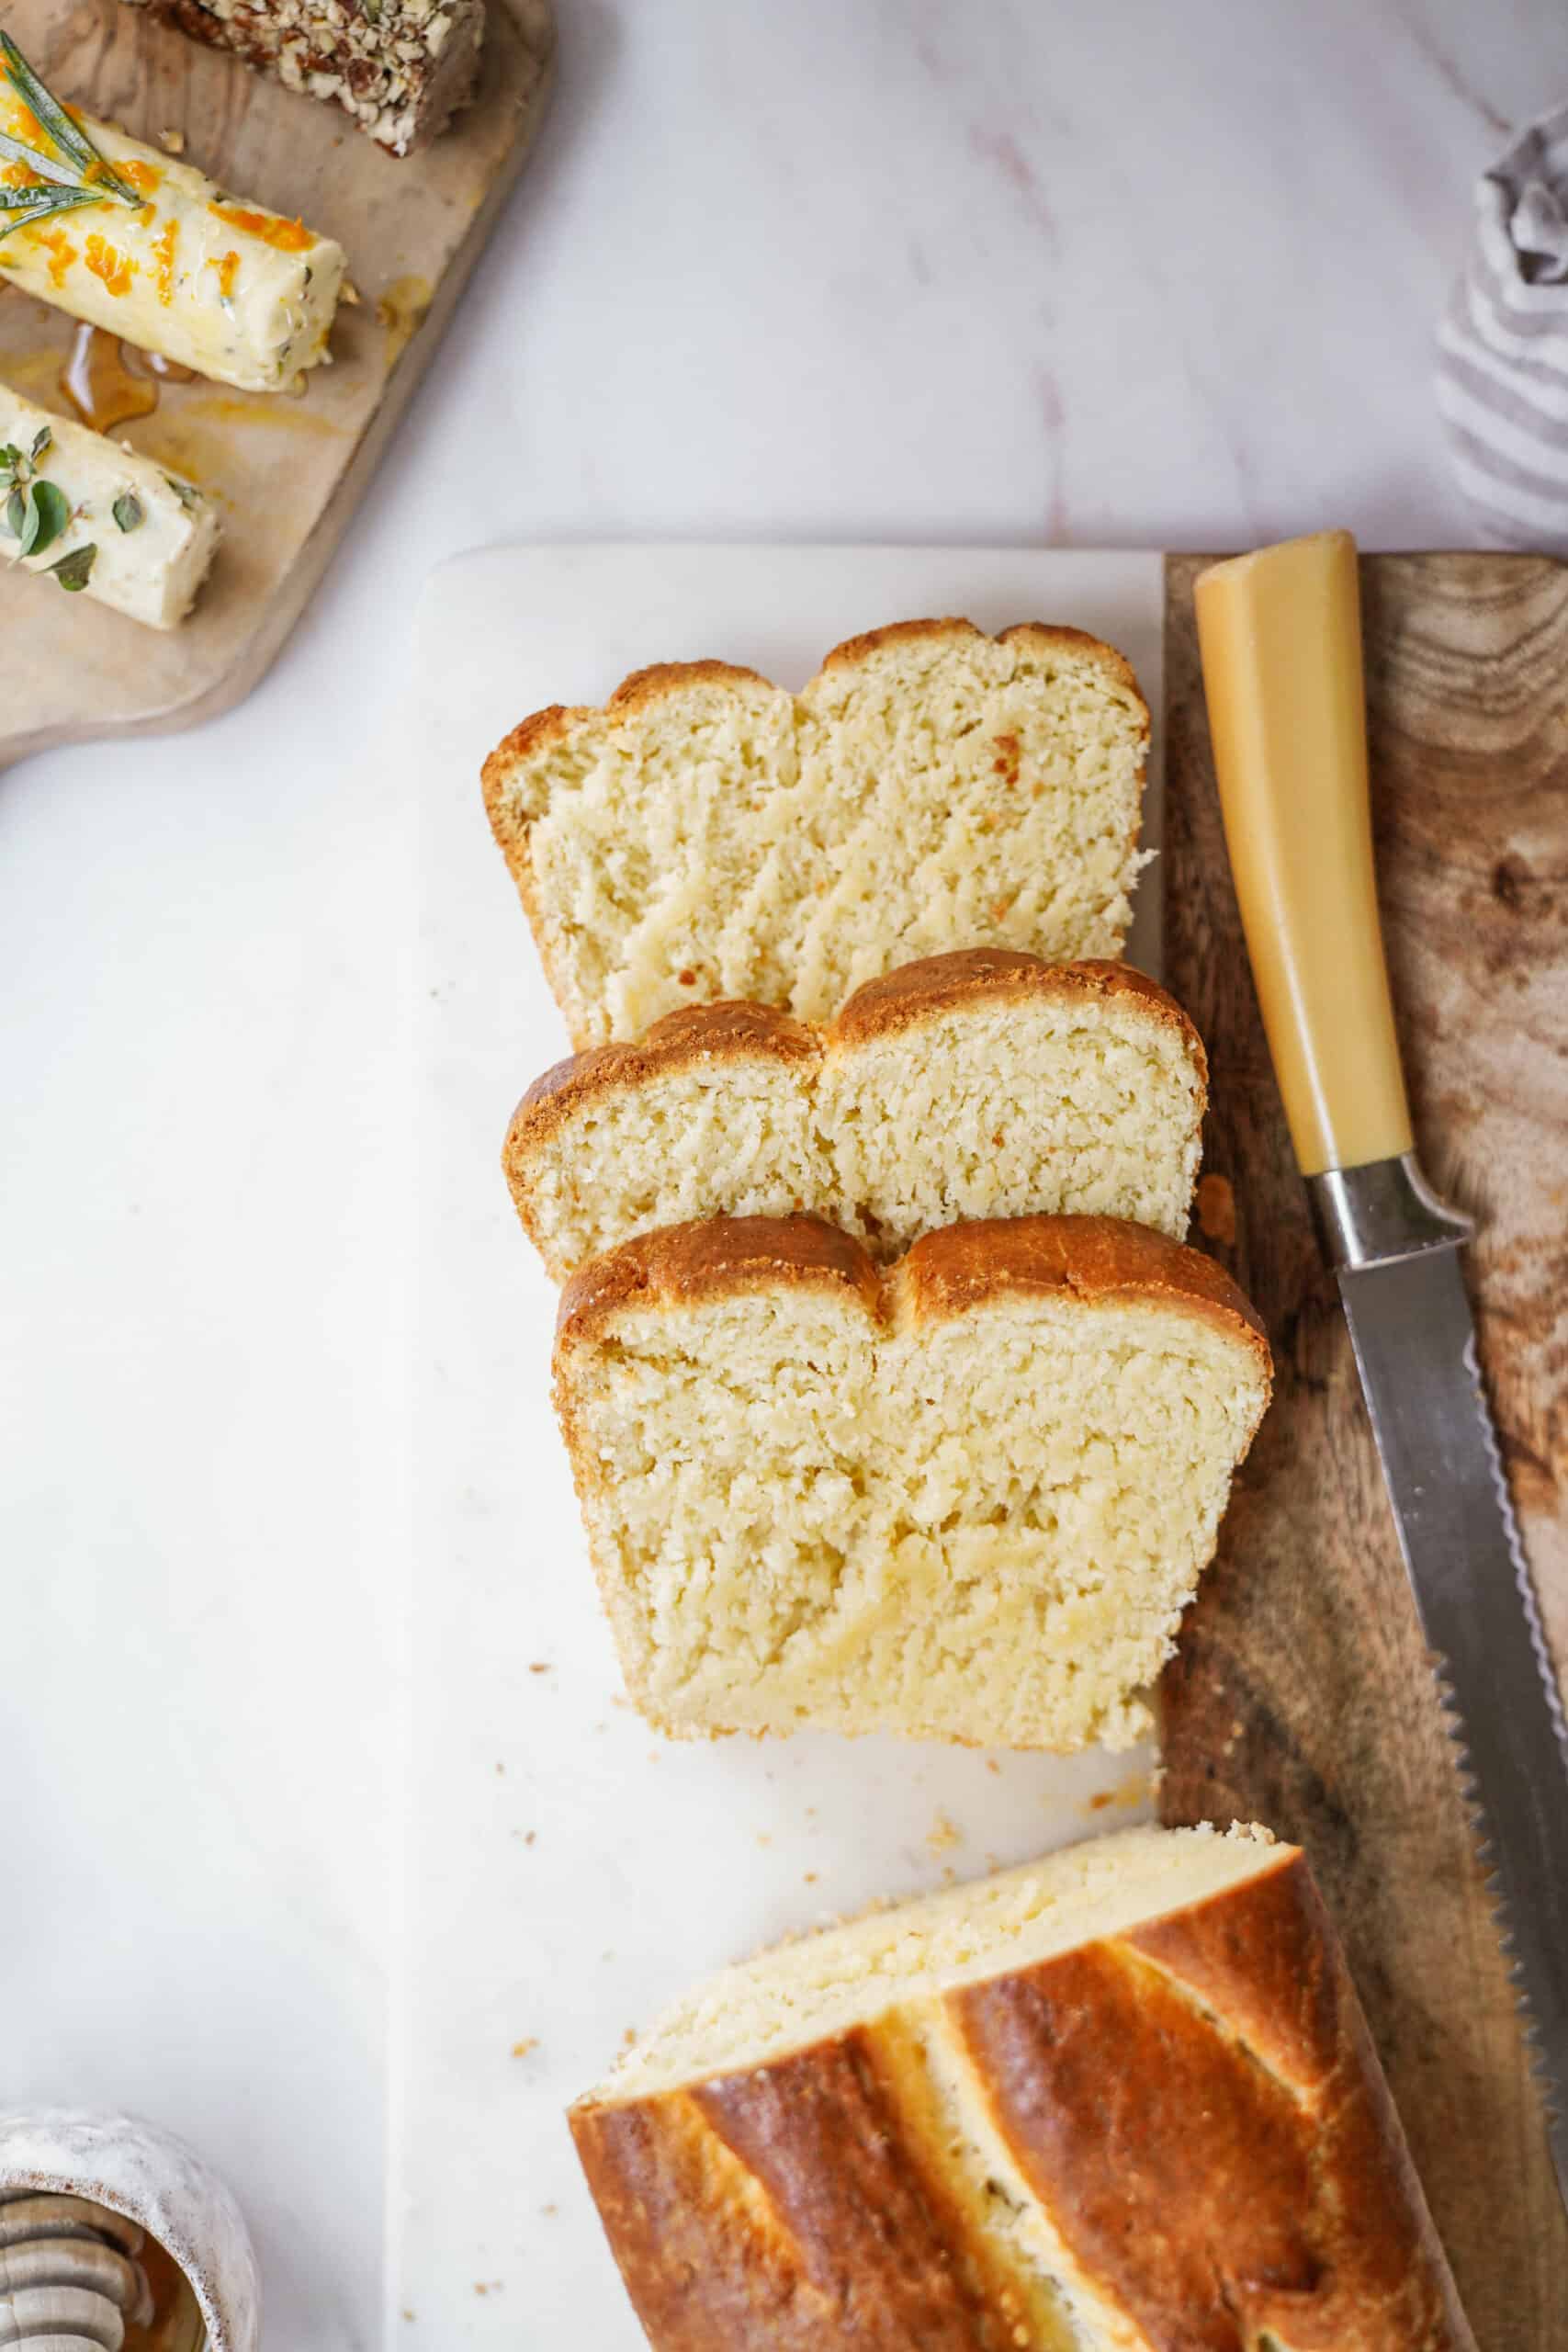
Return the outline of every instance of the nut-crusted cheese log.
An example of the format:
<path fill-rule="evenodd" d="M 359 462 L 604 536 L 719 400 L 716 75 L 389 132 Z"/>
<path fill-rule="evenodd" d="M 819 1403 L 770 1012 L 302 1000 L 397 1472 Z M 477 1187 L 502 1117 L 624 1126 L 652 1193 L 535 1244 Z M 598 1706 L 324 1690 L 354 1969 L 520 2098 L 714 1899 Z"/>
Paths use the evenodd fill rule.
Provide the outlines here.
<path fill-rule="evenodd" d="M 798 1941 L 722 1973 L 671 2011 L 570 2113 L 571 2130 L 609 2241 L 654 2352 L 1475 2352 L 1355 1994 L 1303 1854 L 1258 1830 L 1134 1828 Z"/>
<path fill-rule="evenodd" d="M 924 1238 L 886 1274 L 839 1228 L 807 1217 L 710 1220 L 645 1237 L 588 1264 L 562 1292 L 555 1359 L 557 1406 L 629 1696 L 653 1722 L 679 1735 L 820 1727 L 1058 1751 L 1131 1745 L 1149 1725 L 1145 1699 L 1213 1547 L 1230 1482 L 1266 1407 L 1272 1374 L 1267 1343 L 1242 1294 L 1208 1258 L 1146 1229 L 1109 1218 L 1038 1216 L 952 1227 Z"/>
<path fill-rule="evenodd" d="M 637 1045 L 607 1045 L 557 1066 L 528 1091 L 511 1125 L 502 1160 L 518 1213 L 556 1280 L 637 1233 L 703 1217 L 814 1212 L 858 1234 L 879 1261 L 894 1258 L 923 1232 L 961 1220 L 1049 1212 L 1115 1215 L 1182 1238 L 1200 1159 L 1207 1063 L 1195 1029 L 1165 989 L 1128 966 L 1100 962 L 1051 967 L 1020 951 L 977 948 L 918 961 L 864 987 L 824 1029 L 758 1005 L 718 1003 L 665 1015 Z"/>
<path fill-rule="evenodd" d="M 548 978 L 578 1048 L 637 1035 L 677 1005 L 739 997 L 823 1020 L 858 986 L 919 956 L 968 944 L 1009 945 L 1058 960 L 1118 955 L 1129 922 L 1149 719 L 1134 677 L 1120 653 L 1077 630 L 1025 623 L 990 639 L 961 619 L 901 623 L 840 645 L 797 700 L 750 672 L 711 662 L 652 668 L 626 680 L 604 710 L 554 707 L 524 721 L 485 763 L 484 789 L 491 822 L 520 890 Z"/>
<path fill-rule="evenodd" d="M 428 143 L 472 94 L 484 28 L 484 0 L 130 0 L 207 46 L 227 49 L 291 89 L 337 105 L 388 151 L 401 157 Z"/>
<path fill-rule="evenodd" d="M 221 527 L 215 505 L 200 490 L 127 446 L 45 411 L 0 384 L 0 446 L 28 454 L 46 431 L 49 444 L 28 473 L 57 486 L 72 509 L 70 524 L 39 554 L 22 559 L 24 569 L 45 571 L 90 547 L 94 548 L 83 593 L 145 625 L 165 629 L 175 627 L 187 613 L 216 551 Z M 14 544 L 0 537 L 0 557 L 15 551 Z"/>
<path fill-rule="evenodd" d="M 269 210 L 228 197 L 197 169 L 157 153 L 110 126 L 82 116 L 83 126 L 101 153 L 144 200 L 138 210 L 107 201 L 16 230 L 0 239 L 0 276 L 60 309 L 207 376 L 247 390 L 276 390 L 291 386 L 302 371 L 324 360 L 346 259 L 339 244 Z M 0 129 L 36 145 L 38 130 L 17 93 L 0 85 Z"/>

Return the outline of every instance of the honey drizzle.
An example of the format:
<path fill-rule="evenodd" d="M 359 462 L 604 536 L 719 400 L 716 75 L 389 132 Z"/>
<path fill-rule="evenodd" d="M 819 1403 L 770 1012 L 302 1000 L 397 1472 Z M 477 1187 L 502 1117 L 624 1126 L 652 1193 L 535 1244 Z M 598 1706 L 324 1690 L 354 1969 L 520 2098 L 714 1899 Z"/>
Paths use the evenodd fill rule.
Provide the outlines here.
<path fill-rule="evenodd" d="M 85 323 L 77 327 L 59 378 L 59 389 L 82 421 L 93 429 L 105 434 L 124 423 L 151 413 L 158 406 L 158 383 L 129 368 L 124 346 L 104 330 Z"/>

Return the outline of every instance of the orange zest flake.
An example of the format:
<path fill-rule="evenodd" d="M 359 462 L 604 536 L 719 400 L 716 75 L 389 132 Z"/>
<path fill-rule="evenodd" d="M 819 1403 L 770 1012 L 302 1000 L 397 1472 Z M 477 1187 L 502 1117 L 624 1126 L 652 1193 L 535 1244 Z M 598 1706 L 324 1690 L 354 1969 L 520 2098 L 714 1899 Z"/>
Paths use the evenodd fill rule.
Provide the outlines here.
<path fill-rule="evenodd" d="M 113 166 L 120 178 L 144 197 L 151 196 L 161 184 L 164 175 L 163 167 L 154 162 L 131 158 L 122 160 Z"/>
<path fill-rule="evenodd" d="M 35 232 L 37 243 L 48 252 L 50 257 L 48 266 L 52 284 L 56 290 L 62 288 L 68 269 L 80 258 L 79 248 L 69 240 L 62 228 L 57 226 L 51 229 L 39 229 Z"/>
<path fill-rule="evenodd" d="M 290 220 L 266 212 L 213 201 L 209 208 L 215 216 L 229 225 L 282 252 L 303 252 L 318 242 L 313 232 L 308 230 L 299 220 Z"/>
<path fill-rule="evenodd" d="M 220 256 L 209 257 L 206 266 L 215 270 L 217 274 L 220 300 L 226 301 L 231 299 L 234 284 L 240 266 L 240 254 L 231 249 Z"/>
<path fill-rule="evenodd" d="M 23 101 L 7 89 L 2 96 L 6 125 L 11 134 L 28 145 L 51 154 L 54 148 L 53 140 Z"/>
<path fill-rule="evenodd" d="M 177 219 L 171 215 L 153 243 L 156 291 L 160 303 L 166 308 L 171 305 L 175 280 L 175 254 L 179 224 Z"/>
<path fill-rule="evenodd" d="M 19 161 L 12 161 L 0 167 L 0 184 L 19 187 L 46 185 L 38 174 L 33 172 L 29 166 Z"/>
<path fill-rule="evenodd" d="M 110 296 L 122 297 L 129 292 L 132 278 L 138 273 L 136 265 L 130 256 L 110 243 L 99 233 L 95 232 L 86 238 L 85 265 L 87 271 L 99 277 Z"/>

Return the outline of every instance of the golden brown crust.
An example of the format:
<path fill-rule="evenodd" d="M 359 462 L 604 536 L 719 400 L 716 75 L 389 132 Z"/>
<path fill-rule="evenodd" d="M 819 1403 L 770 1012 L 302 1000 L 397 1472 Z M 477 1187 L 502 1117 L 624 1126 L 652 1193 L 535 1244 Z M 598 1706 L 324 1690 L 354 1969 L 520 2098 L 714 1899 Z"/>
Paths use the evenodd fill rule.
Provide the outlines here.
<path fill-rule="evenodd" d="M 917 1324 L 948 1319 L 1004 1295 L 1068 1295 L 1086 1304 L 1147 1304 L 1200 1314 L 1234 1336 L 1246 1336 L 1266 1376 L 1271 1377 L 1271 1359 L 1260 1318 L 1239 1288 L 1218 1264 L 1190 1246 L 1128 1220 L 1099 1216 L 1038 1216 L 955 1224 L 921 1237 L 887 1274 Z"/>
<path fill-rule="evenodd" d="M 627 675 L 613 692 L 605 707 L 608 714 L 623 717 L 697 685 L 759 685 L 771 695 L 779 691 L 764 676 L 750 668 L 710 658 L 683 662 L 661 662 L 646 666 Z"/>
<path fill-rule="evenodd" d="M 857 634 L 835 646 L 820 662 L 819 676 L 866 662 L 889 648 L 915 642 L 979 640 L 986 635 L 966 618 L 952 616 L 898 622 Z M 1041 654 L 1059 650 L 1091 658 L 1093 663 L 1142 702 L 1141 689 L 1131 665 L 1116 648 L 1087 632 L 1067 625 L 1030 621 L 1010 625 L 997 634 L 995 643 L 1028 647 Z"/>
<path fill-rule="evenodd" d="M 1470 2341 L 1344 1967 L 1300 1851 L 1282 1848 L 1275 1864 L 1249 1882 L 1140 1928 L 947 1996 L 1014 2163 L 1087 2269 L 1158 2348 L 1247 2352 L 1270 2329 L 1295 2352 L 1450 2352 Z M 1117 2091 L 1106 2098 L 1105 2066 L 1114 2058 Z"/>
<path fill-rule="evenodd" d="M 818 1216 L 703 1218 L 641 1236 L 590 1261 L 571 1278 L 562 1292 L 557 1321 L 557 1350 L 602 1330 L 605 1319 L 629 1303 L 669 1309 L 696 1306 L 705 1299 L 776 1286 L 836 1288 L 857 1295 L 870 1316 L 886 1322 L 900 1308 L 916 1325 L 945 1321 L 1006 1296 L 1069 1295 L 1086 1304 L 1153 1306 L 1202 1317 L 1249 1346 L 1266 1383 L 1272 1383 L 1272 1359 L 1257 1313 L 1226 1272 L 1199 1251 L 1131 1222 L 1105 1216 L 1042 1216 L 958 1224 L 923 1237 L 895 1265 L 880 1272 L 859 1242 Z"/>
<path fill-rule="evenodd" d="M 1010 626 L 1000 633 L 998 641 L 1005 644 L 1028 643 L 1040 650 L 1066 650 L 1093 658 L 1094 663 L 1143 704 L 1142 691 L 1133 668 L 1120 650 L 1107 642 L 1069 625 L 1024 622 Z M 1145 707 L 1145 735 L 1148 734 L 1149 719 Z"/>
<path fill-rule="evenodd" d="M 585 1265 L 564 1285 L 555 1330 L 558 1356 L 573 1343 L 600 1332 L 607 1319 L 627 1305 L 671 1310 L 748 1290 L 818 1288 L 855 1298 L 874 1319 L 883 1313 L 882 1286 L 874 1264 L 858 1241 L 820 1217 L 798 1216 L 700 1219 L 638 1237 Z"/>
<path fill-rule="evenodd" d="M 980 640 L 985 634 L 964 616 L 919 618 L 890 624 L 852 636 L 830 649 L 819 665 L 818 675 L 825 675 L 836 669 L 856 666 L 890 647 L 923 640 Z"/>
<path fill-rule="evenodd" d="M 917 2156 L 894 2125 L 866 2038 L 854 2034 L 755 2073 L 733 2075 L 662 2100 L 626 2107 L 577 2107 L 569 2117 L 578 2152 L 632 2301 L 654 2346 L 677 2352 L 813 2352 L 851 2340 L 858 2352 L 989 2352 L 994 2341 L 982 2301 L 956 2263 Z"/>
<path fill-rule="evenodd" d="M 1047 2261 L 1132 2352 L 1258 2352 L 1270 2334 L 1295 2352 L 1475 2352 L 1349 1984 L 1300 1850 L 1283 1846 L 1253 1879 L 1139 1928 L 939 1996 L 918 2032 L 913 2011 L 871 2020 L 727 2076 L 619 2103 L 580 2102 L 570 2123 L 611 2243 L 655 2352 L 739 2352 L 739 2347 L 995 2346 L 1036 2340 L 1007 2290 L 1016 2238 L 1010 2220 L 987 2229 L 987 2197 L 948 2193 L 989 2160 L 952 2133 L 933 2139 L 908 2078 L 922 2070 L 920 2033 L 942 2037 L 951 2078 L 967 2083 L 1013 2167 L 991 2211 L 1011 2217 L 1021 2187 L 1064 2253 Z"/>
<path fill-rule="evenodd" d="M 706 1063 L 763 1057 L 787 1063 L 817 1061 L 821 1052 L 816 1029 L 782 1012 L 746 1000 L 722 1000 L 678 1009 L 659 1018 L 636 1043 L 613 1043 L 579 1053 L 555 1064 L 531 1084 L 519 1103 L 512 1126 L 537 1136 L 552 1131 L 587 1100 L 663 1078 L 680 1069 Z"/>
<path fill-rule="evenodd" d="M 835 1046 L 857 1045 L 975 1002 L 1032 998 L 1098 1004 L 1131 1003 L 1179 1035 L 1194 1058 L 1204 1088 L 1207 1084 L 1207 1059 L 1199 1034 L 1179 1003 L 1158 982 L 1131 965 L 1111 959 L 1087 959 L 1055 965 L 1026 951 L 981 946 L 957 950 L 913 961 L 863 985 L 851 996 L 829 1026 L 829 1036 Z"/>

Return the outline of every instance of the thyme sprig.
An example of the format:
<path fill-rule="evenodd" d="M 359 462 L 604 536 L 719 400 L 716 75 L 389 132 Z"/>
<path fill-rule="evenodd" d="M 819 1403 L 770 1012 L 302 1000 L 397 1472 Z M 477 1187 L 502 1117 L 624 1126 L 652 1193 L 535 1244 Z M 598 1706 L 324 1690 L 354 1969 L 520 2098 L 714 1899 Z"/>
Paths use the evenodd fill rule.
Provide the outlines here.
<path fill-rule="evenodd" d="M 24 165 L 36 176 L 34 185 L 0 187 L 0 238 L 42 219 L 107 200 L 141 209 L 145 200 L 119 175 L 87 134 L 38 77 L 10 35 L 0 29 L 0 76 L 21 101 L 49 143 L 49 153 L 0 129 L 0 155 Z"/>
<path fill-rule="evenodd" d="M 46 424 L 38 431 L 28 451 L 11 443 L 0 447 L 0 531 L 17 543 L 14 561 L 42 554 L 67 530 L 76 515 L 66 494 L 55 482 L 42 478 L 39 469 L 53 445 L 52 428 Z M 89 542 L 66 552 L 44 568 L 68 594 L 86 586 L 97 554 L 96 543 Z M 141 519 L 140 502 L 130 500 L 137 508 L 137 521 Z M 121 502 L 116 502 L 116 521 Z"/>

